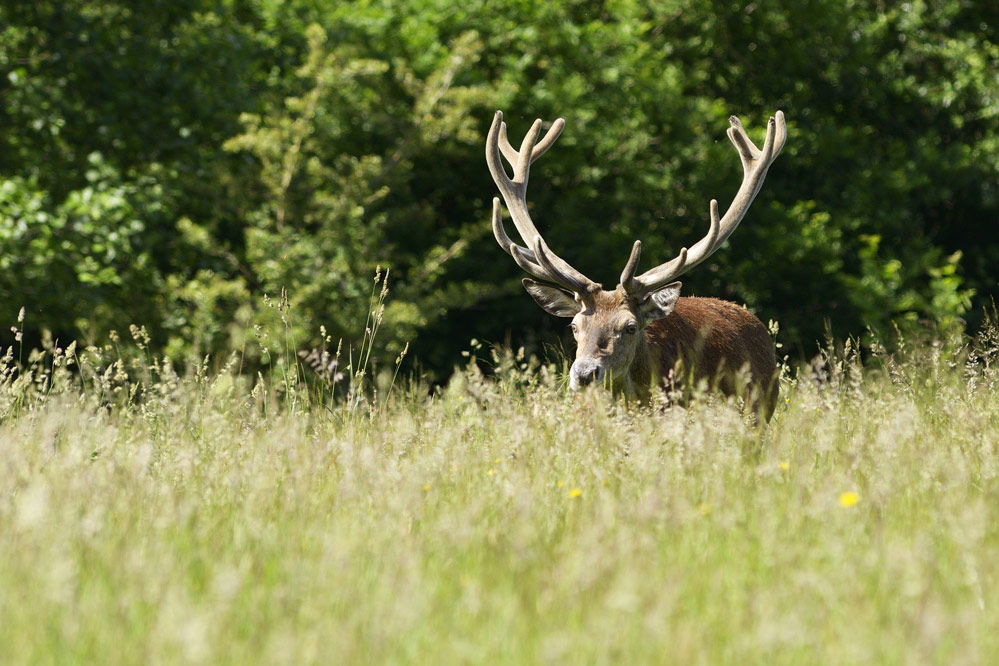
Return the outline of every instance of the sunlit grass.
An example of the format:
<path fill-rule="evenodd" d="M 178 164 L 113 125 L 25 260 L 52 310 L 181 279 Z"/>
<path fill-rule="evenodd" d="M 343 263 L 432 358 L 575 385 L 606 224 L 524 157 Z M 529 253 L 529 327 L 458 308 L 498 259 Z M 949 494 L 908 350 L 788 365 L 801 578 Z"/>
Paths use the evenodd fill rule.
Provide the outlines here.
<path fill-rule="evenodd" d="M 600 391 L 567 396 L 552 369 L 503 356 L 495 379 L 467 369 L 437 393 L 402 387 L 358 406 L 321 402 L 302 386 L 293 400 L 267 382 L 237 376 L 232 367 L 182 377 L 144 356 L 120 364 L 101 350 L 34 356 L 34 371 L 5 372 L 0 396 L 0 663 L 288 663 L 917 664 L 995 663 L 999 658 L 999 483 L 999 381 L 992 338 L 973 350 L 914 343 L 899 357 L 880 354 L 862 367 L 853 353 L 829 354 L 785 383 L 775 420 L 761 433 L 729 403 L 705 397 L 686 408 L 644 410 L 617 403 Z"/>

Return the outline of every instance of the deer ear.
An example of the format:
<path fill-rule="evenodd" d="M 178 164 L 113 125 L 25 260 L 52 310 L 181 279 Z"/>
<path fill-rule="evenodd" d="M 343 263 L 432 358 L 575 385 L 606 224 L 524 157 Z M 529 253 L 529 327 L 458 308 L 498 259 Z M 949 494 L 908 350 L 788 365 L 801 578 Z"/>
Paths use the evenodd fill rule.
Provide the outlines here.
<path fill-rule="evenodd" d="M 522 283 L 527 291 L 540 306 L 548 313 L 560 317 L 573 317 L 582 309 L 582 305 L 576 299 L 573 293 L 554 286 L 542 284 L 527 278 L 523 278 Z"/>
<path fill-rule="evenodd" d="M 640 306 L 640 310 L 646 322 L 651 322 L 668 316 L 674 309 L 680 295 L 681 282 L 673 282 L 649 294 Z"/>

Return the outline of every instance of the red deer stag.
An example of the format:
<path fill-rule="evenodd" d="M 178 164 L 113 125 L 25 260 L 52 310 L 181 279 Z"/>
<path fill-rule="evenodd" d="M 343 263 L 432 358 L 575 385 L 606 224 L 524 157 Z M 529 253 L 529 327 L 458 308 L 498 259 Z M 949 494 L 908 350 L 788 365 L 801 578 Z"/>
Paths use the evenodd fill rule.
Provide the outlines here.
<path fill-rule="evenodd" d="M 770 118 L 762 151 L 755 146 L 736 117 L 731 116 L 728 135 L 741 156 L 744 178 L 727 212 L 720 218 L 717 200 L 711 201 L 709 233 L 689 249 L 683 248 L 675 258 L 636 276 L 642 241 L 636 241 L 615 290 L 605 290 L 550 250 L 529 215 L 526 195 L 530 166 L 554 144 L 565 124 L 560 117 L 539 140 L 542 121 L 536 120 L 517 151 L 510 144 L 501 111 L 497 111 L 486 140 L 487 163 L 524 245 L 513 243 L 504 229 L 498 197 L 493 199 L 492 224 L 496 241 L 525 272 L 557 287 L 524 277 L 523 285 L 536 302 L 551 315 L 572 318 L 571 327 L 577 343 L 576 356 L 570 370 L 570 387 L 575 390 L 594 382 L 608 383 L 614 392 L 646 401 L 653 386 L 665 382 L 707 382 L 729 395 L 744 395 L 755 410 L 769 420 L 776 402 L 776 365 L 774 345 L 767 327 L 740 305 L 712 298 L 680 297 L 681 283 L 673 280 L 711 256 L 738 226 L 763 184 L 767 171 L 784 146 L 787 128 L 781 111 Z M 510 179 L 501 161 L 501 153 L 514 170 Z"/>

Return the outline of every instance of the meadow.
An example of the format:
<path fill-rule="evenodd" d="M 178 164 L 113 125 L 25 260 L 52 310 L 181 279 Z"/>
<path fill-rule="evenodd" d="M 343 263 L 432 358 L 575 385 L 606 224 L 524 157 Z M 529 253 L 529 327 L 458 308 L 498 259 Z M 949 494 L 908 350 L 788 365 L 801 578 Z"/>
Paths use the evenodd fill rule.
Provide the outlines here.
<path fill-rule="evenodd" d="M 497 664 L 978 664 L 999 662 L 999 367 L 999 337 L 989 325 L 976 338 L 946 343 L 910 340 L 892 352 L 831 345 L 813 361 L 784 374 L 779 408 L 769 426 L 757 429 L 732 402 L 706 395 L 685 407 L 627 405 L 598 390 L 568 394 L 558 367 L 512 352 L 475 350 L 446 386 L 433 390 L 402 377 L 342 397 L 289 365 L 289 374 L 246 376 L 236 357 L 215 370 L 206 364 L 181 374 L 147 353 L 140 328 L 131 340 L 86 349 L 6 350 L 0 382 L 0 658 L 3 664 L 410 664 L 435 663 Z"/>

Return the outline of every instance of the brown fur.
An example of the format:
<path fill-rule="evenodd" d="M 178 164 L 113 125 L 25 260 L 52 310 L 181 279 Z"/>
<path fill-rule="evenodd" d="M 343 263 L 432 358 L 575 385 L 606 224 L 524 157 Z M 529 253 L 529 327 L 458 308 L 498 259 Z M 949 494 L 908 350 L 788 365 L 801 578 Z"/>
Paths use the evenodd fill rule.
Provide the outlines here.
<path fill-rule="evenodd" d="M 668 378 L 671 370 L 677 371 L 674 376 L 697 383 L 705 381 L 727 395 L 741 394 L 748 388 L 750 402 L 768 421 L 774 410 L 777 396 L 776 385 L 776 357 L 773 341 L 767 327 L 746 309 L 733 303 L 712 298 L 680 297 L 671 315 L 650 324 L 645 331 L 643 350 L 637 350 L 631 372 L 637 381 L 644 375 L 647 387 L 651 381 L 650 370 L 655 370 L 659 378 Z M 748 368 L 748 386 L 736 381 L 737 373 Z"/>
<path fill-rule="evenodd" d="M 687 392 L 703 382 L 727 395 L 740 395 L 746 398 L 750 408 L 768 420 L 774 410 L 776 399 L 776 360 L 773 342 L 766 326 L 746 309 L 733 303 L 712 298 L 680 297 L 670 315 L 647 324 L 642 332 L 631 335 L 621 332 L 631 323 L 644 324 L 641 304 L 632 299 L 620 287 L 613 291 L 601 291 L 584 298 L 582 310 L 573 318 L 578 343 L 577 358 L 599 358 L 608 371 L 610 383 L 615 391 L 647 401 L 651 386 L 661 384 Z"/>

